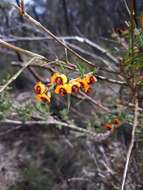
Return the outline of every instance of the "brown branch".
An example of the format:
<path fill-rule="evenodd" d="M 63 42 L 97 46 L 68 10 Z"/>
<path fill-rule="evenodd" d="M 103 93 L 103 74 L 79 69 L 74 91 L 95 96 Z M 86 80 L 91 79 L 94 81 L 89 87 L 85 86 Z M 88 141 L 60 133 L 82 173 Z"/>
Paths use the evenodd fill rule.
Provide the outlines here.
<path fill-rule="evenodd" d="M 34 53 L 30 51 L 26 50 L 22 48 L 20 48 L 14 45 L 8 43 L 1 39 L 0 40 L 0 45 L 3 47 L 8 48 L 18 53 L 18 54 L 22 54 L 32 57 L 36 57 L 41 58 L 38 60 L 42 60 L 42 63 L 46 61 L 47 63 L 48 61 L 45 57 L 40 55 L 36 53 Z M 41 81 L 43 80 L 34 69 L 33 71 L 32 68 L 29 68 L 29 70 L 34 77 L 35 78 L 38 80 L 40 79 Z"/>
<path fill-rule="evenodd" d="M 99 58 L 100 60 L 100 57 L 94 54 L 84 50 L 76 48 L 77 47 L 73 44 L 66 42 L 70 40 L 79 41 L 77 42 L 88 44 L 90 46 L 95 48 L 99 51 L 104 55 L 105 54 L 107 58 L 111 59 L 113 62 L 118 63 L 118 60 L 110 54 L 109 53 L 109 52 L 94 42 L 90 41 L 89 39 L 77 36 L 61 36 L 56 38 L 61 41 L 65 40 L 66 44 L 73 48 L 81 51 L 81 52 L 91 56 L 94 58 Z M 13 38 L 9 38 L 3 37 L 5 41 L 9 42 L 24 41 L 34 41 L 49 40 L 53 40 L 53 38 L 49 36 L 39 37 L 16 37 L 14 36 Z M 101 60 L 104 61 L 104 60 L 105 59 Z M 107 63 L 109 63 L 108 60 Z"/>
<path fill-rule="evenodd" d="M 46 28 L 39 22 L 37 21 L 28 14 L 25 12 L 23 16 L 24 17 L 33 25 L 34 25 L 41 30 L 42 30 L 48 34 L 50 36 L 57 42 L 65 48 L 69 50 L 70 52 L 83 61 L 89 64 L 93 64 L 91 62 L 84 58 L 80 55 L 74 51 L 74 50 L 69 47 L 64 43 L 62 42 L 64 41 L 59 40 L 53 33 Z M 15 5 L 16 9 L 21 13 L 21 11 L 20 7 L 19 7 Z"/>
<path fill-rule="evenodd" d="M 120 85 L 127 85 L 127 83 L 126 82 L 122 80 L 122 81 L 117 80 L 108 78 L 100 75 L 94 75 L 98 78 L 97 79 L 101 80 L 105 80 L 107 82 Z"/>
<path fill-rule="evenodd" d="M 45 64 L 40 64 L 36 63 L 36 64 L 34 63 L 30 64 L 30 67 L 38 67 L 43 69 L 47 69 L 52 72 L 56 72 L 58 71 L 54 68 L 52 68 L 52 64 L 54 63 L 54 66 L 60 67 L 61 66 L 57 63 L 59 63 L 63 64 L 63 68 L 64 67 L 67 69 L 75 71 L 77 70 L 78 71 L 75 67 L 72 66 L 75 66 L 71 64 L 69 65 L 70 64 L 65 64 L 65 62 L 60 60 L 56 60 L 54 61 L 48 62 Z M 118 80 L 117 80 L 105 77 L 101 75 L 96 74 L 94 75 L 98 78 L 97 79 L 105 81 L 111 83 L 121 85 L 127 85 L 125 81 L 121 80 L 122 81 Z M 17 66 L 23 66 L 18 62 L 12 62 L 12 65 Z"/>
<path fill-rule="evenodd" d="M 113 69 L 113 64 L 111 64 L 111 63 L 100 56 L 98 56 L 80 47 L 74 44 L 67 42 L 68 45 L 79 52 L 81 52 L 83 54 L 90 56 L 90 57 L 103 62 L 110 70 L 111 72 L 115 70 L 117 70 L 117 68 L 116 68 L 114 63 L 114 67 Z M 94 65 L 93 65 L 94 67 L 96 66 Z"/>
<path fill-rule="evenodd" d="M 14 45 L 8 43 L 1 39 L 0 40 L 0 46 L 10 49 L 21 55 L 22 54 L 23 54 L 30 57 L 36 57 L 41 59 L 38 59 L 38 64 L 42 64 L 46 62 L 47 64 L 48 62 L 47 58 L 44 58 L 46 57 L 40 55 L 36 53 L 34 53 L 30 51 L 26 50 L 22 48 L 20 48 Z M 40 76 L 39 75 L 35 70 L 30 67 L 28 69 L 32 75 L 33 75 L 36 80 L 40 80 L 44 82 L 44 79 Z M 35 63 L 36 65 L 36 61 L 35 59 Z"/>
<path fill-rule="evenodd" d="M 60 40 L 64 40 L 65 43 L 70 46 L 74 49 L 78 51 L 79 51 L 84 54 L 92 57 L 93 58 L 103 62 L 107 67 L 109 67 L 108 71 L 107 69 L 102 67 L 102 68 L 98 66 L 99 69 L 105 70 L 106 72 L 110 72 L 115 74 L 119 74 L 118 72 L 114 71 L 115 70 L 111 67 L 111 63 L 108 61 L 104 59 L 100 56 L 98 56 L 81 48 L 73 44 L 66 42 L 66 40 L 75 40 L 81 37 L 75 36 L 75 37 L 73 36 L 69 37 L 71 36 L 66 36 L 64 37 L 56 37 Z M 31 41 L 32 40 L 40 40 L 53 39 L 50 37 L 14 37 L 14 39 L 12 38 L 13 39 L 8 39 L 4 38 L 3 41 L 8 42 L 22 41 L 25 40 Z M 95 64 L 91 63 L 90 66 L 95 67 L 95 66 L 97 67 Z M 11 48 L 11 46 L 8 46 L 8 48 Z M 15 52 L 17 49 L 14 48 Z M 20 48 L 20 49 L 24 50 L 21 48 Z M 20 51 L 21 53 L 23 52 L 21 51 Z M 26 53 L 25 51 L 24 54 Z M 10 43 L 9 45 L 11 45 Z"/>
<path fill-rule="evenodd" d="M 50 36 L 57 42 L 72 53 L 73 54 L 80 59 L 90 65 L 93 65 L 93 63 L 86 59 L 76 52 L 62 41 L 58 39 L 58 37 L 54 35 L 51 31 L 46 28 L 40 23 L 33 18 L 28 14 L 25 12 L 24 11 L 23 17 L 24 17 L 33 25 L 34 25 L 41 30 L 42 30 L 48 34 Z M 114 57 L 108 52 L 103 48 L 87 39 L 82 39 L 81 43 L 82 42 L 84 42 L 93 47 L 96 48 L 115 62 L 118 63 L 118 60 Z M 14 5 L 17 10 L 21 13 L 21 8 L 15 5 Z"/>
<path fill-rule="evenodd" d="M 66 127 L 74 131 L 80 132 L 81 133 L 87 136 L 89 136 L 95 140 L 96 141 L 102 141 L 108 138 L 112 133 L 111 131 L 107 131 L 106 133 L 96 133 L 92 131 L 82 128 L 73 124 L 68 123 L 57 120 L 52 117 L 49 117 L 48 120 L 44 121 L 43 120 L 39 121 L 27 121 L 23 122 L 18 120 L 10 120 L 8 119 L 0 121 L 0 125 L 9 125 L 9 126 L 13 125 L 17 128 L 10 129 L 4 132 L 2 132 L 1 131 L 0 136 L 4 136 L 6 134 L 13 132 L 22 128 L 24 127 L 22 126 L 35 126 L 40 125 L 38 126 L 51 125 L 60 125 L 64 127 Z M 19 127 L 16 127 L 17 126 Z"/>
<path fill-rule="evenodd" d="M 124 190 L 126 180 L 127 176 L 127 175 L 129 164 L 130 159 L 132 151 L 134 144 L 135 138 L 135 134 L 136 128 L 138 124 L 138 107 L 139 107 L 138 103 L 138 99 L 136 96 L 135 103 L 134 118 L 132 133 L 131 143 L 130 144 L 127 154 L 125 166 L 123 176 L 121 188 L 121 190 Z"/>
<path fill-rule="evenodd" d="M 10 49 L 16 52 L 21 53 L 25 55 L 33 57 L 37 57 L 41 58 L 46 59 L 46 58 L 36 53 L 34 53 L 30 51 L 26 50 L 22 48 L 20 48 L 14 45 L 8 43 L 1 39 L 0 40 L 0 46 Z"/>
<path fill-rule="evenodd" d="M 19 75 L 33 62 L 37 57 L 33 57 L 31 60 L 24 64 L 22 68 L 8 80 L 5 85 L 3 85 L 0 89 L 0 93 L 5 90 L 8 86 L 9 85 L 15 80 L 16 80 Z"/>
<path fill-rule="evenodd" d="M 79 93 L 83 96 L 79 98 L 85 98 L 83 99 L 88 100 L 100 108 L 106 112 L 111 113 L 112 111 L 108 108 L 103 105 L 99 102 L 95 100 L 94 99 L 83 92 L 81 92 Z M 78 96 L 77 95 L 77 97 L 78 97 Z"/>

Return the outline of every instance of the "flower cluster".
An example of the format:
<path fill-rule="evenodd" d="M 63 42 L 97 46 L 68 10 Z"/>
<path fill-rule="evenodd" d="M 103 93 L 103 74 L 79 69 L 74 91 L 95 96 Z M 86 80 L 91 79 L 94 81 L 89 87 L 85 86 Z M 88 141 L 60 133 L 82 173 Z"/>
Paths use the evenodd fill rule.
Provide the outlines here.
<path fill-rule="evenodd" d="M 92 89 L 91 85 L 95 84 L 97 81 L 96 77 L 92 74 L 87 74 L 82 77 L 84 78 L 79 77 L 74 79 L 68 80 L 67 76 L 63 74 L 59 73 L 54 73 L 50 78 L 50 82 L 47 86 L 41 82 L 37 82 L 35 86 L 34 85 L 34 90 L 36 95 L 36 99 L 45 102 L 50 102 L 51 96 L 51 91 L 62 96 L 64 96 L 67 94 L 76 94 L 81 90 L 85 92 L 85 93 L 89 93 Z"/>
<path fill-rule="evenodd" d="M 34 87 L 34 91 L 36 95 L 36 100 L 44 102 L 46 102 L 50 103 L 51 97 L 51 93 L 48 89 L 48 87 L 44 86 L 46 85 L 41 82 L 37 82 L 35 86 Z"/>
<path fill-rule="evenodd" d="M 111 120 L 111 122 L 105 124 L 104 127 L 107 129 L 112 131 L 113 133 L 115 129 L 119 127 L 120 127 L 121 123 L 121 120 L 119 118 L 115 118 Z"/>

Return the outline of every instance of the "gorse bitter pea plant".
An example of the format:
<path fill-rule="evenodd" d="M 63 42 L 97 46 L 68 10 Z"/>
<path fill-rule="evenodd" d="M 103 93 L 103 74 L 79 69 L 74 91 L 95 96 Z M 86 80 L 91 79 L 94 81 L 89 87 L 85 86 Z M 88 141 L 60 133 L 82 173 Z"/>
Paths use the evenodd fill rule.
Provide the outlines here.
<path fill-rule="evenodd" d="M 35 87 L 34 85 L 34 90 L 36 95 L 36 99 L 43 102 L 47 102 L 50 103 L 51 99 L 51 94 L 54 93 L 64 96 L 68 94 L 70 95 L 79 93 L 80 90 L 85 91 L 83 92 L 88 93 L 92 90 L 91 85 L 92 85 L 97 82 L 97 81 L 96 77 L 92 74 L 86 74 L 82 76 L 84 77 L 79 77 L 74 79 L 70 79 L 69 81 L 68 77 L 64 74 L 58 73 L 54 73 L 50 78 L 50 82 L 46 85 L 41 82 L 41 81 L 36 83 Z"/>

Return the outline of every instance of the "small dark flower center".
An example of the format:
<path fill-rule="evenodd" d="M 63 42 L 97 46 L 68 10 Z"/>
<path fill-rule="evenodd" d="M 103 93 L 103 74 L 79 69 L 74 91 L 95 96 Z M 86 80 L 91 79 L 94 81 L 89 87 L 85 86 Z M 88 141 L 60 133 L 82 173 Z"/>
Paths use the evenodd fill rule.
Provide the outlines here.
<path fill-rule="evenodd" d="M 74 93 L 78 93 L 79 91 L 79 87 L 77 85 L 73 85 L 72 88 L 72 92 Z"/>
<path fill-rule="evenodd" d="M 92 89 L 91 87 L 88 87 L 88 89 L 86 93 L 89 94 L 87 93 L 91 93 Z"/>
<path fill-rule="evenodd" d="M 113 124 L 117 125 L 121 122 L 117 119 L 114 119 L 113 122 Z"/>
<path fill-rule="evenodd" d="M 59 85 L 63 84 L 63 81 L 61 77 L 57 77 L 55 80 L 55 82 L 58 86 Z"/>
<path fill-rule="evenodd" d="M 61 88 L 59 92 L 61 96 L 63 96 L 67 94 L 66 90 L 63 88 Z"/>
<path fill-rule="evenodd" d="M 84 88 L 84 84 L 85 83 L 81 82 L 80 83 L 81 88 Z"/>
<path fill-rule="evenodd" d="M 110 129 L 111 131 L 112 127 L 111 125 L 107 125 L 106 127 L 109 131 Z"/>
<path fill-rule="evenodd" d="M 36 93 L 39 94 L 41 93 L 41 87 L 39 86 L 37 86 L 35 90 Z"/>
<path fill-rule="evenodd" d="M 43 102 L 47 102 L 47 99 L 45 97 L 41 97 L 41 99 Z"/>
<path fill-rule="evenodd" d="M 87 84 L 94 84 L 96 81 L 94 77 L 92 76 L 90 76 L 89 83 Z"/>

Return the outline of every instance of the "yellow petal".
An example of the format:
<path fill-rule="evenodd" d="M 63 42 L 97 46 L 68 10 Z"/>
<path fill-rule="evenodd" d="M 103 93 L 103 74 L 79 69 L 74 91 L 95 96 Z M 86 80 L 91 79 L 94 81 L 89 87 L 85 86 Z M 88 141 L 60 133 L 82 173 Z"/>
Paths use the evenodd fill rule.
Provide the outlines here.
<path fill-rule="evenodd" d="M 58 73 L 54 73 L 51 77 L 50 81 L 52 84 L 56 84 L 59 85 L 67 83 L 67 79 L 66 75 Z"/>
<path fill-rule="evenodd" d="M 66 75 L 62 74 L 61 73 L 61 77 L 64 85 L 65 84 L 67 83 L 67 79 Z"/>
<path fill-rule="evenodd" d="M 97 80 L 95 76 L 91 74 L 87 74 L 86 76 L 85 74 L 85 79 L 86 79 L 88 84 L 93 84 L 97 82 Z"/>
<path fill-rule="evenodd" d="M 71 85 L 71 89 L 72 93 L 76 93 L 80 91 L 79 90 L 81 86 L 80 82 L 79 82 L 75 80 L 70 80 L 69 83 Z"/>
<path fill-rule="evenodd" d="M 41 82 L 37 82 L 35 86 L 34 85 L 34 90 L 36 94 L 42 94 L 46 92 L 47 90 L 45 85 Z"/>
<path fill-rule="evenodd" d="M 38 94 L 36 97 L 36 99 L 37 101 L 46 102 L 50 103 L 51 97 L 45 94 Z"/>
<path fill-rule="evenodd" d="M 59 73 L 55 73 L 51 76 L 50 81 L 52 84 L 55 83 L 56 78 L 59 76 Z"/>
<path fill-rule="evenodd" d="M 55 89 L 55 93 L 58 94 L 62 95 L 63 96 L 66 94 L 71 94 L 71 85 L 69 84 L 65 84 L 63 85 L 57 85 Z"/>

